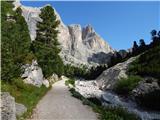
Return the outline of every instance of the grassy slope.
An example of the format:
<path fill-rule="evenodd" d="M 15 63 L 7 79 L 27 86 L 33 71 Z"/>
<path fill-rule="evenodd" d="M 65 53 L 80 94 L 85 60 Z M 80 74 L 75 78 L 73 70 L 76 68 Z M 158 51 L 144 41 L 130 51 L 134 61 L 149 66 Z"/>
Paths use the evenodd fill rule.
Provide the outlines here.
<path fill-rule="evenodd" d="M 21 78 L 17 78 L 19 79 L 15 79 L 11 82 L 13 83 L 9 83 L 2 81 L 1 82 L 1 88 L 2 92 L 8 92 L 13 96 L 14 96 L 17 103 L 21 103 L 25 105 L 27 107 L 27 111 L 21 118 L 21 119 L 24 118 L 29 118 L 31 116 L 33 108 L 35 107 L 38 102 L 46 93 L 49 89 L 44 86 L 42 86 L 39 88 L 32 85 L 25 84 L 22 80 Z"/>

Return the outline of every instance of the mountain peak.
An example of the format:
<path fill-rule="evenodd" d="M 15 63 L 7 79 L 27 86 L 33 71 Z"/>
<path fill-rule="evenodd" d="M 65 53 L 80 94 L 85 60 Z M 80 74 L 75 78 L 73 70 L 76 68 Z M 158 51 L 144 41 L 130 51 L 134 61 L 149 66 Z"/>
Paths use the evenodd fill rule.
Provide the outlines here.
<path fill-rule="evenodd" d="M 64 63 L 78 65 L 76 64 L 80 65 L 83 64 L 90 65 L 90 61 L 91 63 L 93 58 L 95 55 L 103 52 L 104 54 L 113 53 L 113 51 L 112 49 L 106 41 L 105 41 L 98 35 L 90 24 L 82 28 L 80 24 L 73 24 L 66 26 L 62 21 L 60 16 L 54 8 L 53 8 L 57 17 L 57 21 L 58 19 L 60 22 L 60 24 L 58 28 L 57 28 L 59 32 L 58 37 L 59 42 L 61 46 L 62 50 L 60 54 L 64 62 Z M 16 1 L 14 4 L 16 9 L 16 7 L 21 7 L 22 11 L 22 15 L 25 19 L 27 23 L 30 34 L 31 39 L 32 41 L 35 40 L 36 36 L 37 25 L 36 25 L 38 21 L 41 21 L 41 18 L 39 16 L 42 7 L 37 8 L 33 7 L 24 6 L 20 4 L 21 3 Z M 95 59 L 100 62 L 97 63 L 95 63 L 95 61 L 92 62 L 95 64 L 100 64 L 101 58 L 97 58 Z M 45 5 L 44 7 L 47 6 L 49 5 Z"/>

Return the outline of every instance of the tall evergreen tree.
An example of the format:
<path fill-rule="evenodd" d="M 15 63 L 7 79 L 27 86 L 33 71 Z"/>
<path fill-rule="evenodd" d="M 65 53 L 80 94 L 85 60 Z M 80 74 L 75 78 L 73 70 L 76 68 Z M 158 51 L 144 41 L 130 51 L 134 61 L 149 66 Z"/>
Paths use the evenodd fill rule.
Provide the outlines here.
<path fill-rule="evenodd" d="M 7 81 L 13 80 L 12 79 L 12 78 L 17 77 L 19 77 L 21 72 L 21 65 L 25 63 L 25 58 L 27 55 L 29 50 L 30 42 L 31 41 L 30 38 L 28 28 L 23 16 L 21 14 L 21 9 L 19 8 L 18 7 L 16 11 L 13 11 L 13 7 L 14 7 L 12 3 L 7 1 L 2 1 L 1 3 L 2 5 L 2 9 L 1 7 L 2 13 L 2 17 L 1 21 L 2 25 L 1 34 L 2 39 L 1 40 L 1 47 L 2 45 L 1 54 L 1 71 L 2 69 L 1 75 L 1 79 Z"/>
<path fill-rule="evenodd" d="M 138 52 L 138 46 L 136 41 L 134 41 L 133 46 L 133 53 L 135 56 Z"/>
<path fill-rule="evenodd" d="M 147 46 L 146 45 L 144 40 L 142 39 L 140 39 L 139 42 L 139 52 L 144 52 L 145 51 Z"/>
<path fill-rule="evenodd" d="M 160 44 L 159 33 L 158 31 L 158 34 L 156 30 L 152 30 L 151 33 L 152 38 L 152 42 L 150 46 L 152 47 L 159 46 Z"/>
<path fill-rule="evenodd" d="M 142 39 L 140 39 L 139 42 L 140 46 L 144 46 L 142 47 L 146 46 L 145 41 Z"/>
<path fill-rule="evenodd" d="M 46 77 L 51 75 L 54 72 L 60 75 L 63 73 L 63 63 L 59 55 L 60 50 L 58 40 L 57 38 L 58 32 L 57 28 L 60 22 L 60 21 L 57 20 L 54 10 L 51 6 L 47 6 L 41 9 L 40 19 L 41 17 L 42 21 L 40 22 L 38 22 L 37 27 L 38 28 L 37 32 L 37 36 L 35 41 L 33 42 L 32 49 L 34 48 L 33 52 L 34 52 L 38 60 L 39 65 L 42 67 L 43 72 Z"/>

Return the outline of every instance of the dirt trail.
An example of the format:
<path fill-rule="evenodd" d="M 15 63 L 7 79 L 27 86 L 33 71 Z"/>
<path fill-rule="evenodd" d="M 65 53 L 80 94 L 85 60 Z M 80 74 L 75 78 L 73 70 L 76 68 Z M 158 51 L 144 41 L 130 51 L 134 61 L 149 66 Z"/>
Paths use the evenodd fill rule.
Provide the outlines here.
<path fill-rule="evenodd" d="M 89 106 L 83 105 L 81 101 L 71 96 L 71 93 L 67 90 L 69 89 L 65 86 L 65 82 L 66 81 L 63 80 L 59 81 L 54 84 L 53 85 L 52 89 L 42 98 L 38 104 L 33 115 L 32 120 L 34 119 L 35 120 L 97 120 L 97 115 L 92 110 Z"/>

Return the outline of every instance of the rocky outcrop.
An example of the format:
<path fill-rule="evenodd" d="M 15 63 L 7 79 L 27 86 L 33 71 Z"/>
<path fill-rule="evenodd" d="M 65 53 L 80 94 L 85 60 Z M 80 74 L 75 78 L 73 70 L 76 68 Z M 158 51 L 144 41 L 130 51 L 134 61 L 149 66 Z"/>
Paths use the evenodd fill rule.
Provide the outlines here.
<path fill-rule="evenodd" d="M 48 80 L 46 80 L 43 76 L 42 70 L 38 65 L 37 61 L 35 59 L 34 61 L 33 59 L 32 64 L 27 64 L 22 66 L 22 70 L 25 72 L 20 76 L 23 78 L 24 78 L 24 82 L 28 84 L 31 84 L 36 86 L 39 87 L 43 84 L 47 87 L 49 87 L 48 83 L 49 84 Z"/>
<path fill-rule="evenodd" d="M 55 9 L 55 12 L 57 16 L 57 18 L 60 22 L 58 29 L 59 30 L 58 39 L 60 43 L 62 50 L 60 54 L 60 55 L 63 59 L 64 63 L 67 64 L 82 65 L 80 64 L 89 65 L 95 65 L 103 63 L 103 55 L 105 54 L 112 53 L 114 52 L 112 48 L 97 34 L 91 25 L 88 25 L 82 29 L 80 25 L 76 24 L 71 25 L 67 26 L 63 23 L 59 15 Z M 21 2 L 16 2 L 18 1 L 14 2 L 15 7 L 14 9 L 18 8 L 16 7 L 21 7 L 22 11 L 22 15 L 23 15 L 27 23 L 32 41 L 35 40 L 36 36 L 36 32 L 37 28 L 36 25 L 38 21 L 41 21 L 39 15 L 41 11 L 40 8 L 36 8 L 24 6 L 19 3 Z M 110 56 L 107 56 L 106 54 L 105 61 L 106 59 L 105 63 L 110 60 Z M 96 57 L 95 54 L 97 54 L 102 57 Z M 105 53 L 103 54 L 98 54 L 100 53 Z"/>
<path fill-rule="evenodd" d="M 113 88 L 117 81 L 121 78 L 127 78 L 127 74 L 126 74 L 128 67 L 128 65 L 136 59 L 136 57 L 133 57 L 124 62 L 123 63 L 119 63 L 112 67 L 106 70 L 96 79 L 97 85 L 98 85 L 100 89 L 106 90 L 109 89 L 113 89 Z"/>
<path fill-rule="evenodd" d="M 137 87 L 132 90 L 132 96 L 139 105 L 146 108 L 156 110 L 160 110 L 160 86 L 158 82 L 159 81 L 155 79 L 150 77 L 145 78 L 144 80 L 140 81 Z"/>
<path fill-rule="evenodd" d="M 16 109 L 16 116 L 20 116 L 24 114 L 22 113 L 24 113 L 28 110 L 27 109 L 24 105 L 19 103 L 15 103 Z"/>
<path fill-rule="evenodd" d="M 15 98 L 11 96 L 8 92 L 2 92 L 1 95 L 1 105 L 0 103 L 1 107 L 1 116 L 2 120 L 16 120 L 16 116 L 21 116 L 25 111 L 26 113 L 27 109 L 24 105 L 17 103 L 15 103 Z"/>
<path fill-rule="evenodd" d="M 155 91 L 160 91 L 160 87 L 158 83 L 158 80 L 157 80 L 153 78 L 149 77 L 150 78 L 145 78 L 144 80 L 139 82 L 138 86 L 134 89 L 132 91 L 132 95 L 135 97 L 139 97 L 144 96 L 151 93 Z"/>

